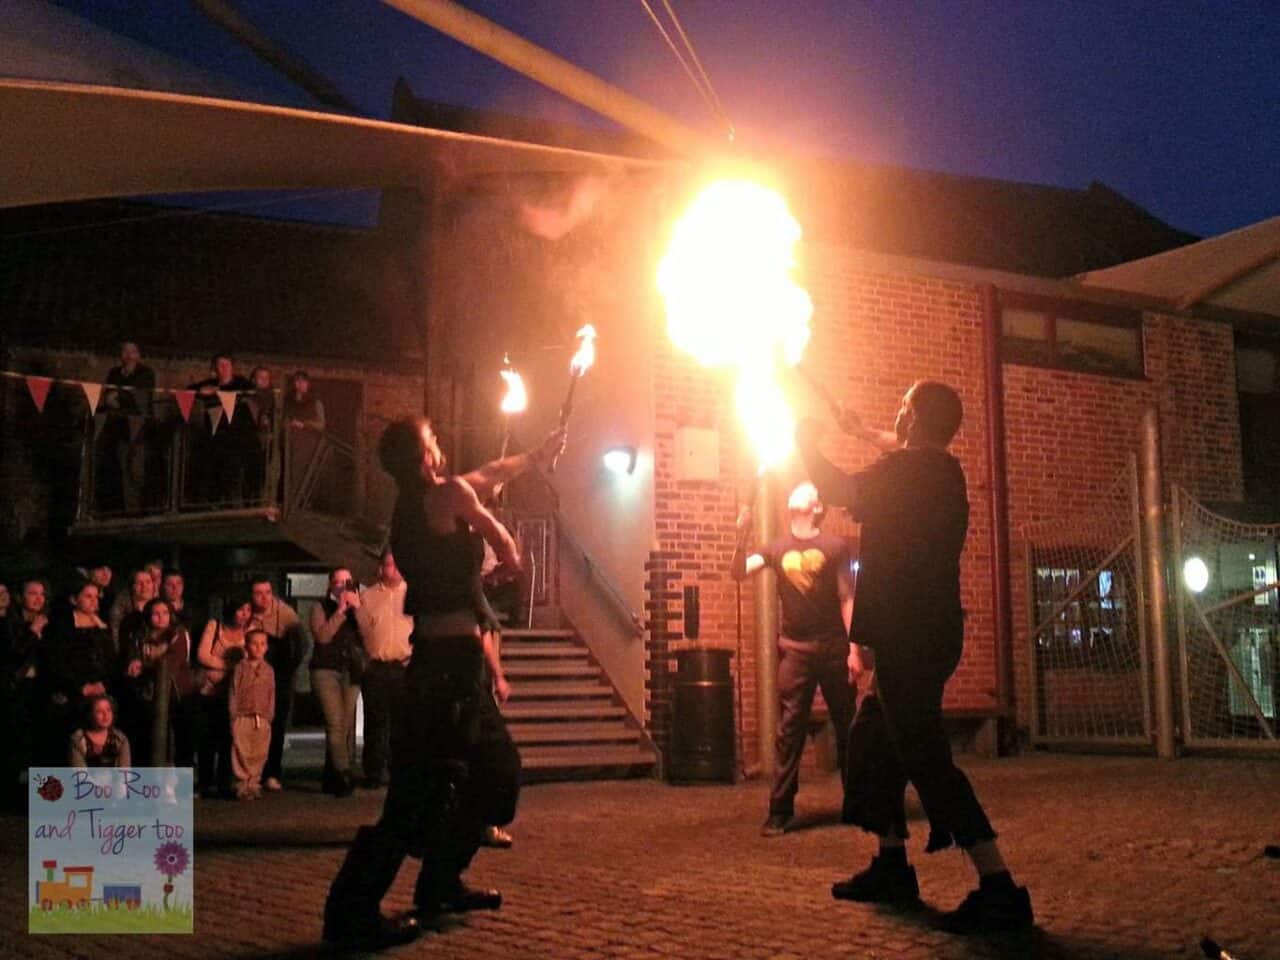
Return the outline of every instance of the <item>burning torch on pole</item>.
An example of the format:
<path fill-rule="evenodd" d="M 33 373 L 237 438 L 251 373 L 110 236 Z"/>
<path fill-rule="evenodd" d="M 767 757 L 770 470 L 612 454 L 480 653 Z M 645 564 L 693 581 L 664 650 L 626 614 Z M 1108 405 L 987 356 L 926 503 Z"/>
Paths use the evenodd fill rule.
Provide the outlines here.
<path fill-rule="evenodd" d="M 521 376 L 512 366 L 509 355 L 504 355 L 503 368 L 498 372 L 506 385 L 506 391 L 501 402 L 500 408 L 504 419 L 503 437 L 499 459 L 506 457 L 511 439 L 513 416 L 523 413 L 527 407 L 528 401 L 527 392 Z"/>
<path fill-rule="evenodd" d="M 577 384 L 595 362 L 595 340 L 597 335 L 593 325 L 587 324 L 577 331 L 576 336 L 580 345 L 570 361 L 570 377 L 566 395 L 560 409 L 559 422 L 561 429 L 566 429 L 573 409 L 574 396 Z M 560 455 L 558 451 L 550 463 L 549 472 L 555 473 Z"/>

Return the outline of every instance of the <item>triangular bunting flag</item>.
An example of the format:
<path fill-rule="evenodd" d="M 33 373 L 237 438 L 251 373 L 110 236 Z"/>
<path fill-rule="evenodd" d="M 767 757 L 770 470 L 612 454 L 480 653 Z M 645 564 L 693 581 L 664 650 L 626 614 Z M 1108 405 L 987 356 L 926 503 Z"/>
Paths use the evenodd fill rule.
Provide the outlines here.
<path fill-rule="evenodd" d="M 234 418 L 236 398 L 236 393 L 232 391 L 224 391 L 218 390 L 217 395 L 219 400 L 227 422 L 230 423 Z"/>
<path fill-rule="evenodd" d="M 26 376 L 25 379 L 29 392 L 38 412 L 42 413 L 53 381 L 49 378 L 38 376 Z"/>
<path fill-rule="evenodd" d="M 191 390 L 173 390 L 175 400 L 184 421 L 189 423 L 195 397 L 195 392 Z"/>
<path fill-rule="evenodd" d="M 99 383 L 82 382 L 81 385 L 85 395 L 89 408 L 91 416 L 96 414 L 102 391 L 103 385 Z"/>
<path fill-rule="evenodd" d="M 223 415 L 223 411 L 221 407 L 210 407 L 206 410 L 210 423 L 211 433 L 215 435 L 221 422 Z"/>

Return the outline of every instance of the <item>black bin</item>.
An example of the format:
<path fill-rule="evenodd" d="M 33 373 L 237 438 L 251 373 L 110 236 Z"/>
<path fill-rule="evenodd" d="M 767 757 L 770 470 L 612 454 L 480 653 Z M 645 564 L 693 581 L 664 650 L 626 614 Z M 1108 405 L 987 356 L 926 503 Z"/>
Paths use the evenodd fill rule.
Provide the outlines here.
<path fill-rule="evenodd" d="M 678 670 L 673 689 L 672 738 L 667 777 L 674 782 L 733 782 L 735 773 L 734 698 L 730 665 L 731 651 L 716 649 L 692 649 L 677 652 Z"/>

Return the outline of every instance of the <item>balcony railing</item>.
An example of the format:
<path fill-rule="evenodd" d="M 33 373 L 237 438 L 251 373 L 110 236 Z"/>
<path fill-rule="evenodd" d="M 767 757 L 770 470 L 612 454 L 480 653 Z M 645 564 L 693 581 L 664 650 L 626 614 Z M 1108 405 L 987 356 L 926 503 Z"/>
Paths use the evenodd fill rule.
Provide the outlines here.
<path fill-rule="evenodd" d="M 86 421 L 76 521 L 81 526 L 127 518 L 211 513 L 232 510 L 274 511 L 280 517 L 300 508 L 343 516 L 359 515 L 361 468 L 355 450 L 332 435 L 312 429 L 286 427 L 279 395 L 262 398 L 238 395 L 230 422 L 219 410 L 217 427 L 198 396 L 188 419 L 184 419 L 175 401 L 167 396 L 153 401 L 146 416 L 100 412 Z"/>

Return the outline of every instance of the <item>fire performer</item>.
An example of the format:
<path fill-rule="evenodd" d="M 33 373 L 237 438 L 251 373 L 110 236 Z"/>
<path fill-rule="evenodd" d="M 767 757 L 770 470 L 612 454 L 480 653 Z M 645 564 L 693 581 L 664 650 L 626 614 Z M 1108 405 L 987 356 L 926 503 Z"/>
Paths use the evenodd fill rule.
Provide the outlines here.
<path fill-rule="evenodd" d="M 490 824 L 507 825 L 514 817 L 519 788 L 520 758 L 491 695 L 484 689 L 483 651 L 474 593 L 482 556 L 473 529 L 492 545 L 501 561 L 513 569 L 520 568 L 520 555 L 510 534 L 482 505 L 473 486 L 463 477 L 449 477 L 433 427 L 424 418 L 406 418 L 389 425 L 379 443 L 379 460 L 397 484 L 398 494 L 391 525 L 391 548 L 408 586 L 404 611 L 414 618 L 413 647 L 400 714 L 393 728 L 390 786 L 378 824 L 360 829 L 331 888 L 325 905 L 324 939 L 344 946 L 377 948 L 410 941 L 419 934 L 419 920 L 443 913 L 498 908 L 502 899 L 499 891 L 471 889 L 461 879 Z M 380 914 L 380 903 L 408 853 L 423 858 L 415 893 L 416 917 L 390 921 Z M 564 440 L 558 431 L 539 450 L 493 463 L 474 475 L 481 484 L 499 482 L 551 458 Z"/>
<path fill-rule="evenodd" d="M 964 615 L 960 603 L 959 562 L 967 530 L 969 508 L 964 471 L 946 448 L 959 428 L 963 414 L 960 398 L 951 387 L 935 381 L 919 381 L 905 393 L 894 426 L 902 448 L 886 453 L 864 470 L 850 475 L 836 468 L 817 450 L 821 426 L 808 419 L 797 429 L 797 444 L 809 474 L 826 503 L 844 508 L 862 525 L 858 594 L 852 622 L 852 638 L 874 650 L 877 694 L 860 702 L 850 733 L 844 819 L 878 836 L 880 849 L 867 868 L 832 886 L 835 898 L 869 902 L 915 901 L 919 896 L 916 876 L 906 857 L 905 786 L 914 783 L 930 823 L 929 853 L 957 844 L 967 853 L 979 876 L 979 885 L 942 923 L 954 933 L 976 933 L 1029 926 L 1034 919 L 1027 889 L 1015 885 L 997 847 L 994 831 L 966 776 L 954 764 L 942 717 L 943 689 L 961 658 Z M 863 430 L 856 417 L 845 415 L 841 426 L 871 441 L 877 432 Z"/>
<path fill-rule="evenodd" d="M 788 498 L 789 534 L 748 555 L 746 537 L 751 528 L 751 508 L 744 509 L 738 519 L 739 538 L 730 566 L 732 576 L 739 581 L 769 566 L 776 571 L 782 623 L 778 644 L 777 685 L 780 707 L 775 743 L 776 767 L 768 814 L 760 833 L 767 838 L 783 834 L 794 815 L 794 803 L 799 785 L 799 769 L 815 688 L 821 687 L 837 737 L 839 762 L 843 770 L 852 705 L 848 634 L 853 604 L 850 559 L 845 541 L 820 529 L 826 511 L 812 483 L 799 484 Z"/>

